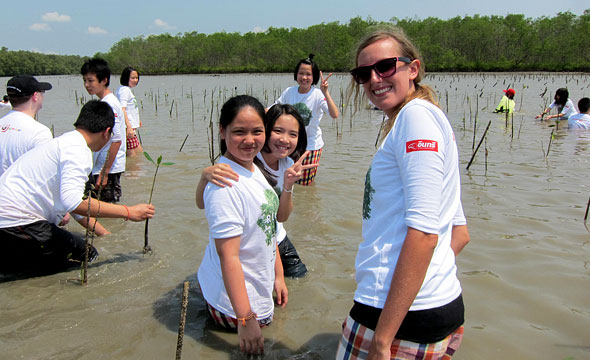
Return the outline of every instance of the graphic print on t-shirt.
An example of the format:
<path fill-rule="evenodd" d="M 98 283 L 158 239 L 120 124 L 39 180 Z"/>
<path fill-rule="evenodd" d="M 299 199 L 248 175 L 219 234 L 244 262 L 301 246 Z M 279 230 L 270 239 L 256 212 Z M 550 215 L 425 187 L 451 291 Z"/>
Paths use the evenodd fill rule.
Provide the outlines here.
<path fill-rule="evenodd" d="M 266 237 L 266 243 L 269 247 L 272 243 L 272 238 L 276 236 L 277 228 L 276 216 L 279 204 L 278 198 L 274 190 L 266 189 L 264 191 L 267 202 L 261 205 L 261 214 L 258 220 L 257 219 L 257 224 L 261 230 L 265 233 Z"/>
<path fill-rule="evenodd" d="M 371 183 L 370 172 L 371 174 L 371 167 L 370 167 L 367 172 L 365 182 L 364 194 L 363 203 L 363 219 L 367 220 L 370 219 L 371 215 L 371 204 L 375 190 L 372 188 Z"/>
<path fill-rule="evenodd" d="M 305 126 L 308 126 L 311 120 L 312 116 L 312 112 L 305 103 L 301 102 L 293 105 L 295 108 L 299 113 L 303 120 Z"/>

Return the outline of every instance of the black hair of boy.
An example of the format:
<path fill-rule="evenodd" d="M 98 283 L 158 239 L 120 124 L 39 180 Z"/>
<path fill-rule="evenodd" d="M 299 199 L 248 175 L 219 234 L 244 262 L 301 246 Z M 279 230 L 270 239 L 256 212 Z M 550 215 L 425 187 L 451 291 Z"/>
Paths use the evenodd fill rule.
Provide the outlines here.
<path fill-rule="evenodd" d="M 294 71 L 294 80 L 297 81 L 297 76 L 299 69 L 300 65 L 303 64 L 311 65 L 312 69 L 313 80 L 312 84 L 315 85 L 317 84 L 320 78 L 320 72 L 319 68 L 315 62 L 314 63 L 313 59 L 315 55 L 312 52 L 307 59 L 301 59 L 297 64 Z"/>
<path fill-rule="evenodd" d="M 587 113 L 590 108 L 590 98 L 586 97 L 584 97 L 578 101 L 578 108 L 580 113 Z"/>
<path fill-rule="evenodd" d="M 89 73 L 95 74 L 99 82 L 100 82 L 107 78 L 106 86 L 108 87 L 110 84 L 110 80 L 111 72 L 110 68 L 108 64 L 104 59 L 100 58 L 94 58 L 86 61 L 83 65 L 81 69 L 81 75 L 85 75 Z"/>
<path fill-rule="evenodd" d="M 110 105 L 105 102 L 97 100 L 90 100 L 83 106 L 77 119 L 74 125 L 77 128 L 85 130 L 91 133 L 99 133 L 108 128 L 112 129 L 115 125 L 115 119 L 113 111 Z"/>

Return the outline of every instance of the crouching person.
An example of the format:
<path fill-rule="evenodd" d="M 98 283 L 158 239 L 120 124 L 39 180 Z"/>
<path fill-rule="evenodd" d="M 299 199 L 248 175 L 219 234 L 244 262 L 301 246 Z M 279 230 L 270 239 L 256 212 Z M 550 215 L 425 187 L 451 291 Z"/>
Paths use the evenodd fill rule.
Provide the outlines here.
<path fill-rule="evenodd" d="M 27 152 L 14 162 L 0 178 L 0 251 L 0 272 L 5 274 L 22 272 L 53 273 L 78 265 L 84 259 L 86 251 L 84 239 L 57 226 L 63 215 L 69 212 L 86 217 L 89 209 L 88 199 L 83 201 L 85 184 L 92 167 L 92 151 L 98 151 L 109 141 L 114 123 L 114 115 L 110 106 L 104 102 L 93 100 L 84 105 L 75 124 L 75 129 L 60 136 Z M 151 204 L 140 204 L 133 206 L 119 205 L 101 202 L 91 199 L 89 216 L 96 217 L 100 208 L 100 216 L 106 218 L 121 218 L 134 221 L 141 221 L 152 217 L 156 211 Z M 90 249 L 89 260 L 94 260 L 98 254 L 95 248 Z"/>

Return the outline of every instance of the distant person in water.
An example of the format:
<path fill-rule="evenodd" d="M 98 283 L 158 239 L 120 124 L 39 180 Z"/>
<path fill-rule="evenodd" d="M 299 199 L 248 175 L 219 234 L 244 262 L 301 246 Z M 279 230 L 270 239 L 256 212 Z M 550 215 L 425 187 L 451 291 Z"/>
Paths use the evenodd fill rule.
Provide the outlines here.
<path fill-rule="evenodd" d="M 112 109 L 105 103 L 93 99 L 84 105 L 74 125 L 75 129 L 36 147 L 18 158 L 0 178 L 0 251 L 0 272 L 9 274 L 22 272 L 49 273 L 60 271 L 79 264 L 85 258 L 86 248 L 84 239 L 57 226 L 62 215 L 69 212 L 83 216 L 89 215 L 95 217 L 99 212 L 102 218 L 123 218 L 127 220 L 141 221 L 154 216 L 154 207 L 150 204 L 139 204 L 134 206 L 116 205 L 88 199 L 84 200 L 84 187 L 92 166 L 92 151 L 98 151 L 109 142 L 114 121 Z M 93 246 L 88 253 L 89 260 L 94 260 L 99 255 Z"/>
<path fill-rule="evenodd" d="M 552 119 L 567 120 L 569 117 L 578 113 L 571 99 L 569 99 L 569 91 L 565 88 L 559 88 L 556 92 L 554 98 L 554 102 L 540 114 L 535 117 L 535 119 L 539 119 L 539 118 L 548 120 Z M 557 106 L 557 114 L 545 116 L 548 113 Z"/>
<path fill-rule="evenodd" d="M 505 93 L 494 111 L 496 113 L 512 113 L 514 112 L 515 104 L 514 98 L 515 94 L 515 90 L 511 88 L 502 91 Z"/>
<path fill-rule="evenodd" d="M 136 98 L 131 89 L 137 86 L 139 82 L 139 74 L 137 70 L 131 67 L 127 67 L 123 71 L 120 78 L 120 86 L 117 91 L 117 98 L 121 104 L 126 126 L 126 140 L 127 156 L 133 156 L 142 153 L 143 150 L 137 135 L 138 128 L 142 126 L 142 123 L 139 116 L 139 111 Z"/>
<path fill-rule="evenodd" d="M 8 109 L 12 108 L 10 101 L 9 103 L 9 99 L 8 95 L 4 95 L 3 99 L 0 102 L 0 109 Z"/>
<path fill-rule="evenodd" d="M 590 130 L 590 98 L 584 97 L 578 101 L 578 105 L 579 113 L 573 115 L 568 118 L 568 129 L 577 129 Z"/>
<path fill-rule="evenodd" d="M 113 135 L 105 147 L 94 152 L 94 165 L 91 176 L 87 185 L 87 191 L 91 185 L 95 185 L 96 190 L 100 192 L 100 199 L 107 202 L 118 202 L 122 194 L 121 182 L 120 178 L 125 170 L 126 162 L 126 147 L 124 143 L 126 131 L 125 118 L 119 101 L 109 88 L 111 71 L 106 61 L 99 58 L 95 58 L 89 60 L 84 63 L 81 69 L 85 88 L 90 95 L 97 95 L 101 101 L 108 103 L 111 107 L 115 115 L 115 125 L 112 130 Z M 92 196 L 97 197 L 93 191 Z"/>
<path fill-rule="evenodd" d="M 307 138 L 307 150 L 310 151 L 302 165 L 315 164 L 319 164 L 324 143 L 322 137 L 322 132 L 320 126 L 320 122 L 323 116 L 324 112 L 328 112 L 332 118 L 336 119 L 339 115 L 339 111 L 330 94 L 328 87 L 328 80 L 332 74 L 331 72 L 325 79 L 318 66 L 313 60 L 315 54 L 310 54 L 308 58 L 300 60 L 297 64 L 294 71 L 294 79 L 297 83 L 297 86 L 293 86 L 286 89 L 275 103 L 289 104 L 294 106 L 298 111 L 303 119 L 306 126 Z M 312 185 L 318 171 L 315 167 L 304 171 L 303 177 L 297 183 L 303 185 Z M 320 81 L 320 90 L 314 87 Z"/>

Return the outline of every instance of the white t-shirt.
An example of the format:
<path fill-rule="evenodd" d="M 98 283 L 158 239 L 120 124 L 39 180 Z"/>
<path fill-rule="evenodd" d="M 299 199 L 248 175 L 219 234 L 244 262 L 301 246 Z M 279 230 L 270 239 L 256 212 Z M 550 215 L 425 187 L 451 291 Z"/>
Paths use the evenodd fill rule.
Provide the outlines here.
<path fill-rule="evenodd" d="M 579 129 L 590 130 L 590 115 L 585 113 L 580 113 L 572 115 L 568 119 L 568 127 L 571 129 Z"/>
<path fill-rule="evenodd" d="M 0 119 L 0 175 L 18 158 L 36 146 L 49 141 L 52 139 L 51 131 L 44 125 L 38 122 L 33 118 L 23 112 L 13 110 Z"/>
<path fill-rule="evenodd" d="M 92 166 L 92 153 L 81 133 L 75 130 L 66 133 L 48 142 L 38 146 L 21 156 L 0 178 L 0 228 L 19 226 L 42 220 L 57 224 L 63 214 L 75 210 L 82 201 L 85 185 Z"/>
<path fill-rule="evenodd" d="M 279 159 L 278 166 L 278 170 L 274 170 L 268 166 L 263 157 L 261 152 L 256 155 L 262 162 L 265 167 L 277 180 L 277 184 L 274 189 L 279 199 L 281 195 L 283 187 L 284 181 L 284 172 L 295 163 L 290 157 Z M 287 235 L 286 231 L 282 223 L 277 221 L 277 242 L 280 244 L 284 240 Z"/>
<path fill-rule="evenodd" d="M 306 126 L 307 138 L 307 150 L 318 150 L 322 148 L 324 144 L 322 137 L 322 132 L 320 126 L 320 122 L 323 116 L 324 112 L 329 112 L 327 101 L 321 90 L 312 86 L 310 90 L 304 94 L 298 93 L 299 86 L 294 86 L 286 89 L 275 103 L 290 104 L 296 108 L 303 119 Z"/>
<path fill-rule="evenodd" d="M 420 99 L 416 99 L 409 102 L 400 112 L 392 128 L 376 153 L 366 176 L 363 206 L 363 239 L 356 258 L 356 273 L 357 289 L 355 293 L 355 301 L 377 308 L 383 308 L 408 227 L 438 236 L 438 241 L 424 281 L 410 310 L 420 310 L 438 307 L 449 303 L 461 293 L 461 287 L 456 275 L 455 257 L 450 245 L 453 225 L 466 225 L 460 198 L 460 177 L 458 163 L 458 152 L 453 131 L 444 113 L 431 103 Z"/>
<path fill-rule="evenodd" d="M 136 98 L 131 89 L 127 86 L 120 86 L 117 91 L 117 97 L 122 107 L 126 108 L 128 119 L 131 125 L 134 129 L 140 127 L 139 111 L 138 108 Z"/>
<path fill-rule="evenodd" d="M 565 105 L 561 109 L 560 105 L 556 104 L 555 101 L 549 105 L 549 108 L 552 109 L 557 106 L 558 110 L 558 113 L 562 113 L 564 114 L 562 118 L 560 119 L 568 119 L 569 117 L 578 113 L 571 99 L 568 98 Z"/>
<path fill-rule="evenodd" d="M 0 101 L 0 109 L 11 109 L 12 107 L 10 102 L 5 103 Z"/>
<path fill-rule="evenodd" d="M 198 270 L 198 279 L 205 300 L 216 309 L 229 316 L 236 317 L 224 284 L 215 239 L 223 239 L 237 236 L 241 236 L 240 243 L 239 256 L 244 274 L 246 288 L 252 311 L 258 315 L 259 320 L 271 315 L 274 309 L 273 293 L 275 274 L 274 269 L 276 257 L 276 216 L 279 200 L 260 170 L 254 165 L 254 173 L 222 156 L 218 162 L 228 164 L 239 176 L 239 181 L 222 188 L 210 183 L 206 187 L 204 193 L 205 210 L 209 228 L 209 241 L 201 264 Z"/>
<path fill-rule="evenodd" d="M 102 168 L 105 163 L 109 148 L 113 142 L 121 142 L 117 155 L 110 169 L 110 173 L 114 174 L 124 172 L 126 164 L 126 126 L 121 106 L 118 100 L 113 93 L 110 93 L 100 100 L 109 104 L 114 112 L 115 118 L 115 123 L 112 136 L 103 148 L 97 152 L 93 153 L 94 167 L 93 165 L 92 174 L 95 175 L 99 174 Z"/>

